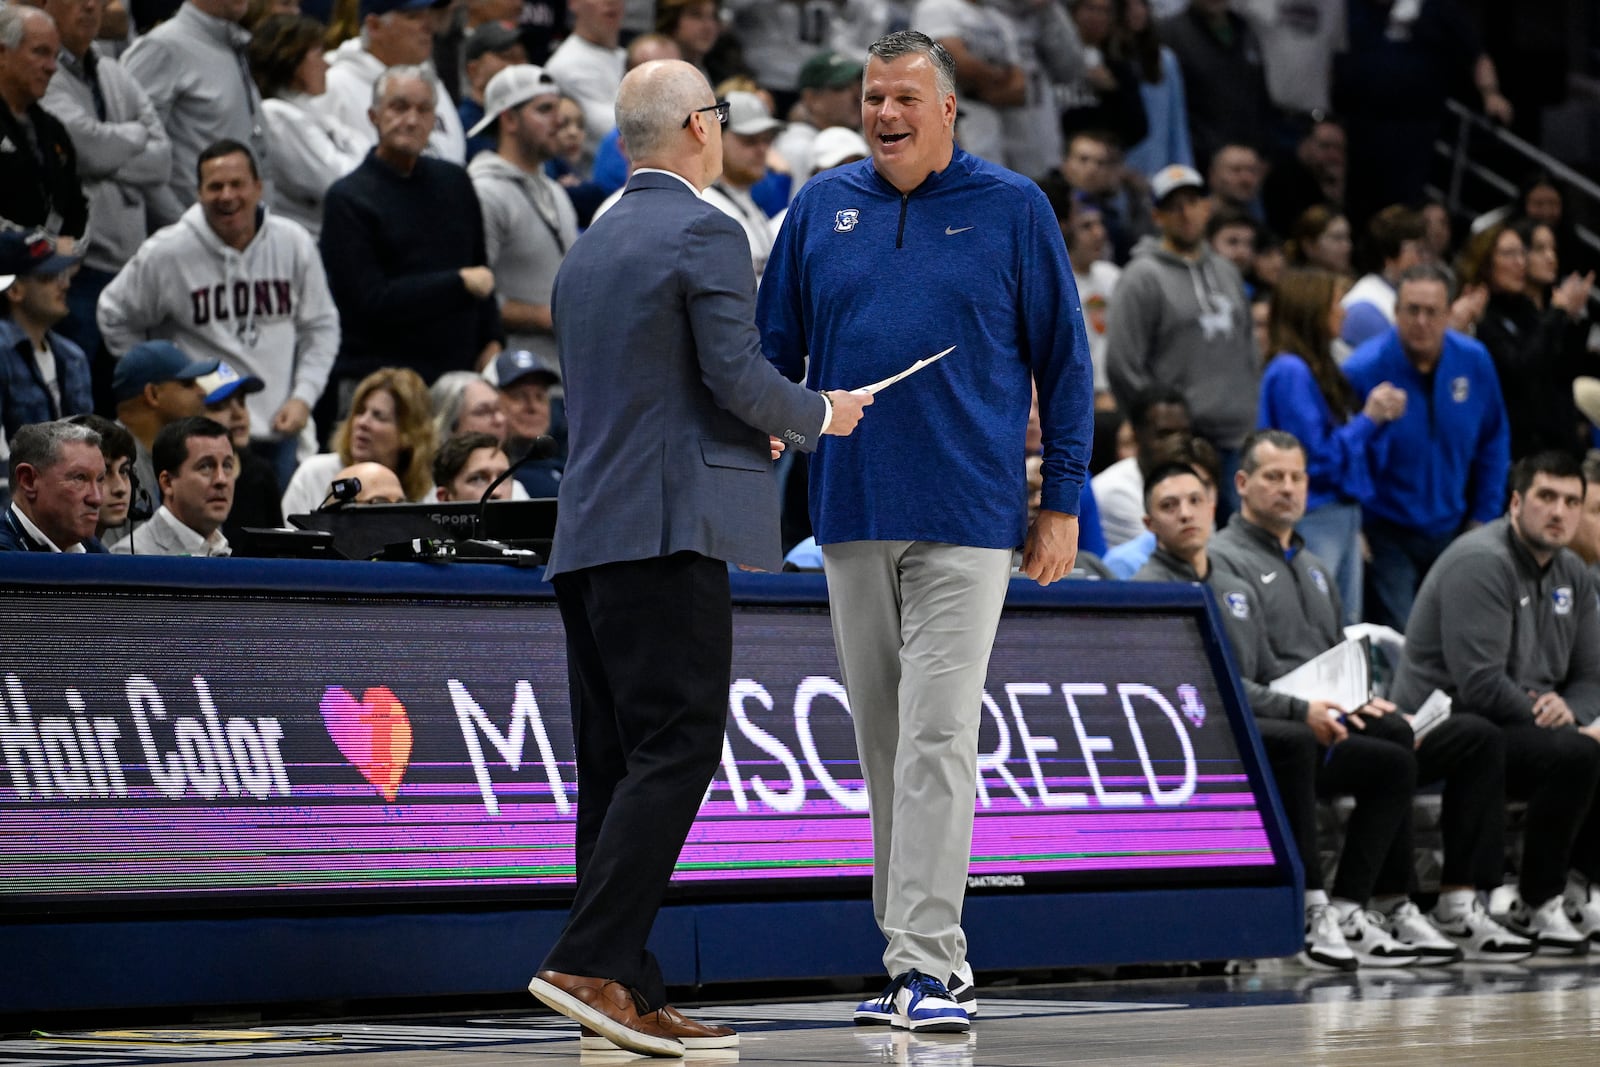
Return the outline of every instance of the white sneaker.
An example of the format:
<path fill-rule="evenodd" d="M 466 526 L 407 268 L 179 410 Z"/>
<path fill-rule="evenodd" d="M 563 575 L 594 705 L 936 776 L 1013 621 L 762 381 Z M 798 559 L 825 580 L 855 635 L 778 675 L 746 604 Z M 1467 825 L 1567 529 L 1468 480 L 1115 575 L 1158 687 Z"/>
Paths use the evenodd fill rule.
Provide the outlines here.
<path fill-rule="evenodd" d="M 918 1032 L 947 1033 L 964 1033 L 970 1029 L 970 1020 L 965 1010 L 953 1000 L 942 982 L 912 969 L 896 977 L 878 998 L 861 1002 L 854 1014 L 854 1021 L 859 1025 L 888 1025 L 896 1029 Z"/>
<path fill-rule="evenodd" d="M 1304 947 L 1299 956 L 1301 962 L 1314 969 L 1348 971 L 1356 969 L 1358 961 L 1348 944 L 1341 930 L 1336 911 L 1331 904 L 1313 904 L 1306 907 L 1306 929 Z"/>
<path fill-rule="evenodd" d="M 1443 936 L 1434 925 L 1425 918 L 1414 902 L 1406 899 L 1385 916 L 1387 931 L 1394 939 L 1417 950 L 1420 956 L 1417 963 L 1424 966 L 1434 966 L 1454 963 L 1463 959 L 1463 950 L 1453 941 Z"/>
<path fill-rule="evenodd" d="M 978 1017 L 978 1003 L 973 972 L 969 963 L 964 963 L 953 972 L 947 984 L 947 989 L 952 999 L 965 1010 L 970 1019 Z"/>
<path fill-rule="evenodd" d="M 1423 958 L 1420 950 L 1392 937 L 1381 914 L 1357 907 L 1340 921 L 1339 928 L 1349 949 L 1360 966 L 1381 967 L 1406 967 L 1418 962 Z"/>
<path fill-rule="evenodd" d="M 1503 921 L 1513 931 L 1535 942 L 1540 950 L 1547 950 L 1553 954 L 1581 954 L 1587 952 L 1588 938 L 1574 927 L 1566 915 L 1564 895 L 1555 895 L 1535 909 L 1530 907 L 1519 897 L 1506 914 Z"/>
<path fill-rule="evenodd" d="M 1569 879 L 1563 898 L 1566 917 L 1574 928 L 1592 943 L 1600 943 L 1600 894 L 1590 882 L 1573 877 Z"/>
<path fill-rule="evenodd" d="M 1468 909 L 1459 915 L 1449 919 L 1441 918 L 1436 909 L 1427 919 L 1439 933 L 1460 947 L 1466 961 L 1490 961 L 1513 962 L 1528 958 L 1536 951 L 1533 942 L 1519 935 L 1491 916 L 1475 895 Z"/>

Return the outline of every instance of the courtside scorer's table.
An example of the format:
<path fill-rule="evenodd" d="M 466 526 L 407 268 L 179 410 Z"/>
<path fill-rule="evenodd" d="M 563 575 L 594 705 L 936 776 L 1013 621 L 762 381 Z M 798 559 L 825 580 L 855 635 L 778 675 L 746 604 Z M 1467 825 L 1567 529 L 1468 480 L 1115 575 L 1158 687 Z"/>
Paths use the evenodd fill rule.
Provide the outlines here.
<path fill-rule="evenodd" d="M 0 1011 L 439 995 L 519 990 L 563 922 L 571 883 L 575 781 L 562 632 L 551 590 L 533 572 L 494 566 L 39 556 L 0 555 L 0 935 L 12 964 L 0 969 Z M 973 856 L 964 921 L 980 971 L 1291 954 L 1301 942 L 1300 874 L 1208 591 L 1196 586 L 1069 581 L 1047 590 L 1014 581 L 984 690 Z M 868 901 L 870 828 L 819 575 L 735 575 L 735 659 L 725 751 L 652 940 L 671 985 L 877 973 L 882 945 Z"/>

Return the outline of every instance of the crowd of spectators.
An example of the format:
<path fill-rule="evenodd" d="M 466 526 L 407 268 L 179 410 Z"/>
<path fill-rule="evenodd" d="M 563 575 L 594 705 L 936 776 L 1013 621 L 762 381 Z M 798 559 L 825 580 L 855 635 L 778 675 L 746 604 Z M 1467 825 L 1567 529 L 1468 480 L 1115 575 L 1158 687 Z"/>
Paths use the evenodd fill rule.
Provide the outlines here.
<path fill-rule="evenodd" d="M 130 9 L 125 0 L 0 0 L 0 549 L 228 556 L 241 531 L 340 502 L 473 501 L 516 463 L 499 496 L 554 497 L 562 475 L 563 406 L 550 299 L 561 260 L 627 181 L 627 146 L 614 126 L 614 98 L 625 71 L 651 59 L 682 58 L 704 71 L 723 102 L 724 172 L 705 197 L 744 227 L 758 283 L 795 190 L 819 173 L 869 156 L 859 108 L 865 46 L 886 31 L 914 26 L 938 40 L 956 61 L 961 146 L 1036 179 L 1053 205 L 1073 268 L 1094 364 L 1098 433 L 1078 577 L 1211 581 L 1235 624 L 1254 610 L 1272 634 L 1231 626 L 1248 687 L 1268 717 L 1306 720 L 1330 747 L 1349 731 L 1268 696 L 1261 684 L 1328 646 L 1343 625 L 1369 619 L 1405 633 L 1418 603 L 1430 638 L 1454 624 L 1451 599 L 1487 595 L 1438 577 L 1440 559 L 1495 559 L 1512 597 L 1523 565 L 1557 569 L 1566 585 L 1539 593 L 1561 620 L 1561 647 L 1471 649 L 1528 693 L 1539 726 L 1594 723 L 1600 699 L 1562 682 L 1593 667 L 1595 566 L 1600 565 L 1600 490 L 1578 473 L 1600 419 L 1600 336 L 1589 320 L 1596 251 L 1583 243 L 1562 183 L 1535 173 L 1504 207 L 1468 221 L 1425 196 L 1431 147 L 1451 95 L 1506 123 L 1517 108 L 1458 0 L 724 0 L 358 0 L 160 0 Z M 1600 939 L 1600 905 L 1559 885 L 1562 859 L 1543 844 L 1516 930 L 1546 947 L 1571 939 L 1546 906 L 1560 899 L 1574 928 Z M 1406 833 L 1382 790 L 1367 797 L 1366 856 L 1334 883 L 1335 901 L 1361 913 L 1395 881 L 1374 850 Z M 1317 914 L 1317 952 L 1343 966 L 1337 934 L 1427 942 L 1420 919 L 1392 900 L 1377 928 L 1347 910 Z M 1452 896 L 1435 916 L 1448 938 L 1411 953 L 1514 955 L 1520 946 Z M 1400 749 L 1373 727 L 1364 771 L 1294 769 L 1303 753 L 1273 753 L 1301 793 L 1360 791 Z M 1511 794 L 1537 792 L 1540 759 L 1565 760 L 1560 796 L 1594 787 L 1600 763 L 1516 737 Z M 1250 581 L 1263 544 L 1327 600 L 1275 608 Z M 788 455 L 778 464 L 792 566 L 808 566 L 805 466 Z M 1486 690 L 1449 651 L 1410 673 L 1468 694 Z M 1565 830 L 1575 877 L 1600 877 L 1591 818 Z M 1419 752 L 1401 778 L 1451 781 L 1457 764 Z M 1499 874 L 1477 854 L 1451 868 L 1462 891 Z M 1327 624 L 1287 651 L 1274 614 Z M 1215 525 L 1219 573 L 1213 580 L 1204 547 Z"/>

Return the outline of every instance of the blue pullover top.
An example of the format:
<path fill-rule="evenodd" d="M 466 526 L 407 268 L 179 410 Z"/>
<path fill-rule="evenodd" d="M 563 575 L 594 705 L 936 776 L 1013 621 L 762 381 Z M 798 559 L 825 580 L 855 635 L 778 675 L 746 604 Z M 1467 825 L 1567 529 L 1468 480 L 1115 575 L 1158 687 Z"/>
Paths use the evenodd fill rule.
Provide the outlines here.
<path fill-rule="evenodd" d="M 1030 375 L 1038 384 L 1044 450 L 1042 508 L 1078 515 L 1092 436 L 1092 370 L 1079 300 L 1058 223 L 1036 183 L 956 148 L 951 163 L 904 196 L 865 160 L 816 175 L 797 195 L 776 241 L 758 296 L 758 321 L 765 353 L 781 372 L 816 389 L 853 389 L 878 381 L 953 345 L 950 355 L 880 392 L 851 437 L 824 436 L 811 462 L 810 497 L 813 526 L 820 545 L 856 540 L 919 540 L 988 548 L 1013 548 L 1022 542 L 1026 525 L 1025 436 L 1030 406 Z"/>
<path fill-rule="evenodd" d="M 1453 331 L 1447 332 L 1439 361 L 1430 375 L 1423 376 L 1406 356 L 1394 327 L 1358 347 L 1342 368 L 1359 396 L 1366 396 L 1375 385 L 1387 380 L 1407 392 L 1406 412 L 1370 442 L 1374 482 L 1372 495 L 1363 502 L 1366 514 L 1433 538 L 1453 534 L 1469 519 L 1487 523 L 1503 514 L 1510 454 L 1509 426 L 1498 377 L 1488 351 L 1476 340 Z"/>
<path fill-rule="evenodd" d="M 1308 473 L 1308 512 L 1331 503 L 1360 503 L 1370 498 L 1372 490 L 1369 445 L 1380 426 L 1360 411 L 1339 423 L 1306 362 L 1297 353 L 1281 352 L 1268 363 L 1262 378 L 1258 408 L 1258 428 L 1283 430 L 1294 435 L 1306 449 Z"/>

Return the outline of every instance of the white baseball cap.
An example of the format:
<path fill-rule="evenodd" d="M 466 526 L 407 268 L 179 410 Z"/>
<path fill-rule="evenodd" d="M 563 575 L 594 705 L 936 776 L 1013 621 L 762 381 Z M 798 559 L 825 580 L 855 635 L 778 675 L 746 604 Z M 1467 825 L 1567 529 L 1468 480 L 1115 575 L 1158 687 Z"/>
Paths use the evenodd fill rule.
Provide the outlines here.
<path fill-rule="evenodd" d="M 760 97 L 754 93 L 734 91 L 728 93 L 726 98 L 729 105 L 729 120 L 727 126 L 729 132 L 743 136 L 752 136 L 781 128 L 784 124 L 773 117 Z"/>
<path fill-rule="evenodd" d="M 865 158 L 870 155 L 870 147 L 861 134 L 846 127 L 830 127 L 822 130 L 816 135 L 812 145 L 812 162 L 814 171 L 822 171 L 839 165 L 847 160 Z"/>
<path fill-rule="evenodd" d="M 559 94 L 561 90 L 555 79 L 542 68 L 531 64 L 519 64 L 506 67 L 493 76 L 488 83 L 484 92 L 485 116 L 467 132 L 469 137 L 474 137 L 491 127 L 502 113 L 546 94 Z"/>
<path fill-rule="evenodd" d="M 1185 188 L 1204 190 L 1204 182 L 1200 174 L 1191 167 L 1180 164 L 1171 164 L 1157 172 L 1151 180 L 1150 187 L 1153 201 L 1158 205 L 1171 194 Z"/>

